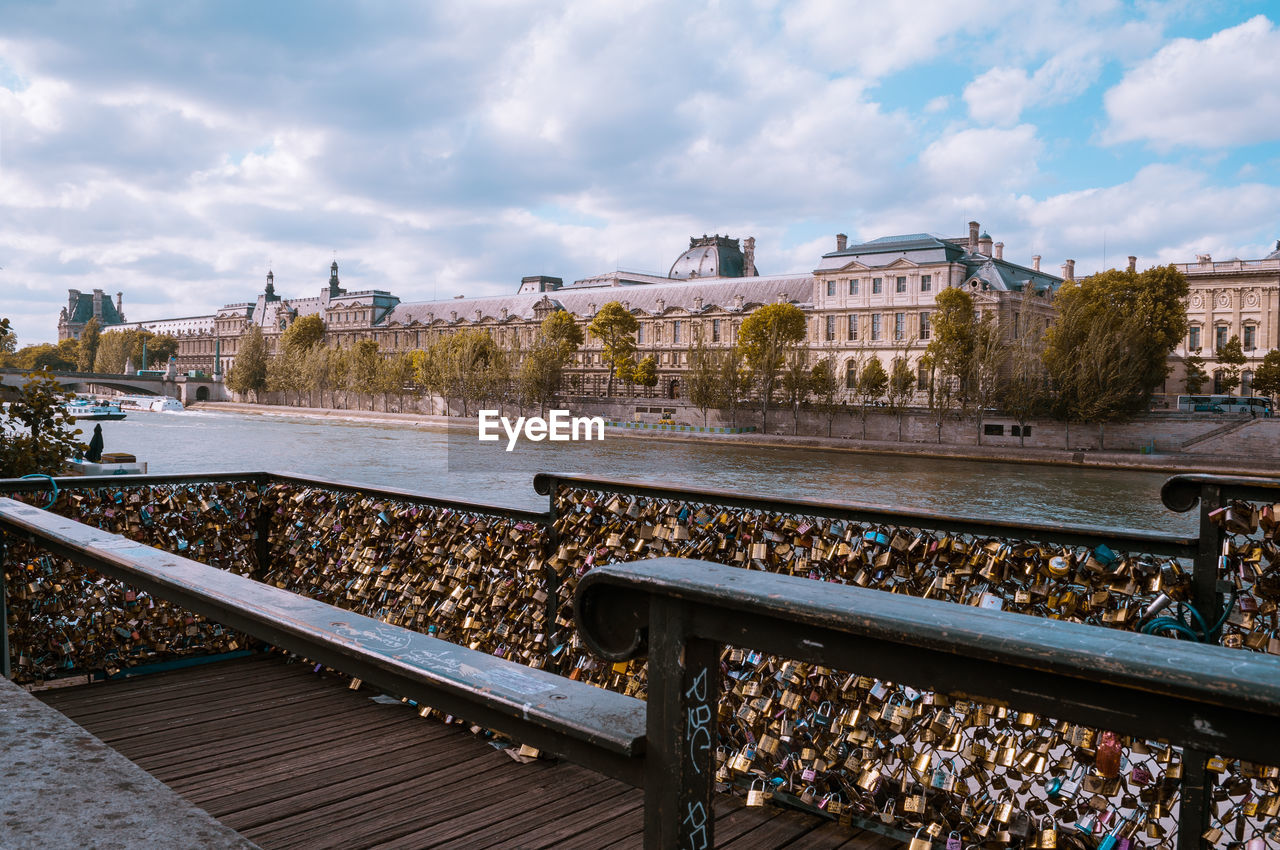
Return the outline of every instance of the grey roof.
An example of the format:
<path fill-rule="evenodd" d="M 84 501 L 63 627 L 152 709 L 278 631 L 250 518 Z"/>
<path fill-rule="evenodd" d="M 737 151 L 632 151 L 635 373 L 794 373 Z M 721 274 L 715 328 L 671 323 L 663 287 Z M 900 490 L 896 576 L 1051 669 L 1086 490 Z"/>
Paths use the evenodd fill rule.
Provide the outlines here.
<path fill-rule="evenodd" d="M 93 303 L 93 293 L 78 293 L 75 308 L 68 317 L 69 323 L 85 323 L 94 318 Z M 102 327 L 123 324 L 123 318 L 117 310 L 114 302 L 110 295 L 103 293 L 101 299 L 101 314 L 99 322 Z"/>
<path fill-rule="evenodd" d="M 1005 261 L 979 256 L 966 258 L 962 261 L 966 268 L 966 280 L 976 278 L 984 283 L 986 288 L 999 291 L 1032 292 L 1054 291 L 1062 282 L 1061 278 Z"/>
<path fill-rule="evenodd" d="M 738 240 L 717 235 L 712 237 L 690 238 L 690 247 L 675 260 L 667 276 L 672 279 L 686 279 L 716 277 L 740 277 L 744 275 L 745 262 Z"/>
<path fill-rule="evenodd" d="M 817 270 L 839 269 L 855 261 L 869 267 L 887 266 L 900 259 L 905 259 L 918 264 L 951 262 L 965 255 L 965 249 L 951 241 L 932 234 L 918 233 L 884 237 L 858 244 L 847 246 L 845 250 L 824 254 Z"/>
<path fill-rule="evenodd" d="M 783 299 L 790 303 L 807 304 L 812 300 L 813 276 L 808 274 L 762 277 L 713 278 L 616 288 L 564 289 L 552 292 L 518 293 L 500 296 L 452 299 L 398 304 L 392 311 L 385 324 L 405 326 L 412 323 L 451 322 L 456 311 L 458 321 L 477 322 L 477 310 L 481 319 L 501 320 L 503 308 L 507 310 L 507 318 L 534 319 L 534 305 L 546 297 L 552 305 L 582 317 L 588 317 L 610 300 L 622 302 L 634 313 L 652 315 L 679 309 L 696 312 L 696 299 L 701 298 L 703 311 L 714 309 L 734 310 L 737 296 L 742 296 L 744 311 Z"/>
<path fill-rule="evenodd" d="M 1267 255 L 1264 259 L 1271 260 L 1276 259 L 1280 259 L 1280 240 L 1277 240 L 1276 243 L 1275 250 L 1271 253 Z"/>

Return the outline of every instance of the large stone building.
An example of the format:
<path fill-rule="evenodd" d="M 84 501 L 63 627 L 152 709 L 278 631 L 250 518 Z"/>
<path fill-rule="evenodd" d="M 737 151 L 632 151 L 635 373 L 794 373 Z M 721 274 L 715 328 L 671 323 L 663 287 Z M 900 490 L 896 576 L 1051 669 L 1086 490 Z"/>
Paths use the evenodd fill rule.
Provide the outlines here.
<path fill-rule="evenodd" d="M 139 322 L 136 326 L 174 335 L 179 340 L 178 365 L 181 370 L 228 371 L 235 357 L 241 335 L 253 324 L 262 329 L 273 351 L 287 326 L 301 316 L 318 315 L 326 321 L 328 344 L 348 348 L 360 339 L 373 338 L 386 353 L 425 348 L 435 337 L 468 327 L 486 328 L 504 349 L 528 347 L 546 315 L 564 309 L 585 325 L 604 304 L 617 300 L 638 319 L 637 357 L 653 356 L 658 366 L 659 385 L 642 393 L 672 398 L 683 395 L 683 377 L 695 337 L 712 347 L 734 346 L 743 318 L 758 307 L 774 303 L 792 303 L 808 315 L 808 347 L 815 357 L 832 357 L 841 375 L 852 375 L 851 364 L 874 355 L 889 369 L 895 357 L 906 357 L 914 370 L 930 339 L 930 318 L 938 291 L 955 285 L 971 291 L 980 312 L 995 312 L 1011 337 L 1046 326 L 1052 314 L 1052 294 L 1062 279 L 1039 270 L 1039 256 L 1028 267 L 1004 260 L 1002 243 L 995 243 L 973 222 L 966 237 L 946 238 L 925 233 L 886 237 L 855 245 L 837 235 L 836 250 L 821 257 L 812 273 L 761 276 L 756 269 L 754 239 L 737 240 L 717 235 L 692 238 L 686 251 L 676 258 L 666 276 L 616 271 L 564 284 L 558 277 L 528 276 L 513 294 L 405 303 L 383 289 L 349 292 L 340 286 L 336 261 L 331 267 L 328 284 L 317 297 L 286 299 L 276 293 L 273 273 L 255 301 L 225 305 L 209 316 Z M 608 374 L 599 342 L 589 338 L 569 370 L 569 387 L 583 395 L 603 394 Z"/>
<path fill-rule="evenodd" d="M 1198 255 L 1195 263 L 1174 264 L 1188 279 L 1188 334 L 1173 354 L 1173 366 L 1165 389 L 1170 395 L 1185 392 L 1184 358 L 1192 353 L 1203 358 L 1211 380 L 1201 391 L 1221 392 L 1219 369 L 1215 363 L 1219 351 L 1234 335 L 1239 337 L 1247 362 L 1243 368 L 1241 385 L 1236 394 L 1249 395 L 1254 372 L 1267 352 L 1280 348 L 1280 240 L 1275 250 L 1262 259 L 1214 261 L 1209 254 Z"/>

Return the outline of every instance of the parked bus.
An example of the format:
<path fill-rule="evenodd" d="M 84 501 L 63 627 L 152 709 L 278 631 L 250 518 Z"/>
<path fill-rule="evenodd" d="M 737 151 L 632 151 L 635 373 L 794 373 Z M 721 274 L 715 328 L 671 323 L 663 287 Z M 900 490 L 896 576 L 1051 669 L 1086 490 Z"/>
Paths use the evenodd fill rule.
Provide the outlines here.
<path fill-rule="evenodd" d="M 1259 416 L 1270 417 L 1273 413 L 1273 404 L 1270 398 L 1262 397 L 1247 397 L 1224 395 L 1179 395 L 1177 401 L 1178 411 L 1191 413 L 1204 412 L 1212 413 L 1245 414 L 1253 413 Z"/>

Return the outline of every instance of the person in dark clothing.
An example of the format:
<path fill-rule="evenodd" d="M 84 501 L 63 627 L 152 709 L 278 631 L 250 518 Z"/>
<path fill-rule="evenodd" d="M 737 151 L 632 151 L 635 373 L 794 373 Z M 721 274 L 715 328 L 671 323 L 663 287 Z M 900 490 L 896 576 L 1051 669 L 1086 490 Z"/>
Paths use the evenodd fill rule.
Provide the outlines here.
<path fill-rule="evenodd" d="M 97 463 L 100 462 L 104 445 L 101 424 L 96 424 L 93 435 L 91 439 L 86 457 L 87 462 Z"/>

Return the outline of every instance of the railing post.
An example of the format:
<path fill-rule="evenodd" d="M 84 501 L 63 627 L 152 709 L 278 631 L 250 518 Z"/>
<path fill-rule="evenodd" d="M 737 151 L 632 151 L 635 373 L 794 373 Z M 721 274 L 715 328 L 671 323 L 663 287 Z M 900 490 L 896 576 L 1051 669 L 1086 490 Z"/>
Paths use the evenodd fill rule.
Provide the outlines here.
<path fill-rule="evenodd" d="M 0 531 L 0 676 L 6 679 L 12 679 L 10 648 L 8 635 L 7 614 L 7 583 L 5 577 L 5 572 L 8 562 L 8 536 Z"/>
<path fill-rule="evenodd" d="M 259 497 L 258 510 L 255 519 L 255 554 L 257 563 L 255 572 L 251 577 L 262 582 L 271 569 L 270 533 L 271 527 L 271 513 L 264 503 L 262 497 L 265 493 L 266 487 L 262 485 L 259 489 Z"/>
<path fill-rule="evenodd" d="M 562 577 L 551 561 L 559 550 L 559 533 L 556 527 L 558 516 L 557 496 L 559 485 L 556 477 L 548 476 L 548 509 L 546 515 L 546 531 L 543 555 L 543 576 L 546 583 L 546 599 L 544 605 L 544 634 L 546 635 L 547 671 L 564 674 L 563 663 L 568 655 L 566 651 L 557 656 L 553 657 L 551 653 L 560 638 L 560 629 L 557 623 L 561 601 Z"/>
<path fill-rule="evenodd" d="M 1222 616 L 1222 596 L 1219 588 L 1220 562 L 1225 531 L 1208 516 L 1222 506 L 1221 487 L 1215 484 L 1203 484 L 1200 489 L 1198 542 L 1192 577 L 1192 604 L 1210 626 Z M 1210 828 L 1210 820 L 1213 810 L 1211 795 L 1214 784 L 1213 775 L 1206 770 L 1206 763 L 1211 754 L 1195 748 L 1184 748 L 1182 787 L 1178 824 L 1178 850 L 1201 850 L 1203 833 Z M 1209 636 L 1209 642 L 1217 643 L 1221 629 L 1215 629 Z"/>
<path fill-rule="evenodd" d="M 685 604 L 652 597 L 650 610 L 645 774 L 644 781 L 645 808 L 644 817 L 646 850 L 710 850 L 714 845 L 714 813 L 712 807 L 715 765 L 714 753 L 718 737 L 719 645 L 712 641 L 688 637 L 688 612 Z"/>

